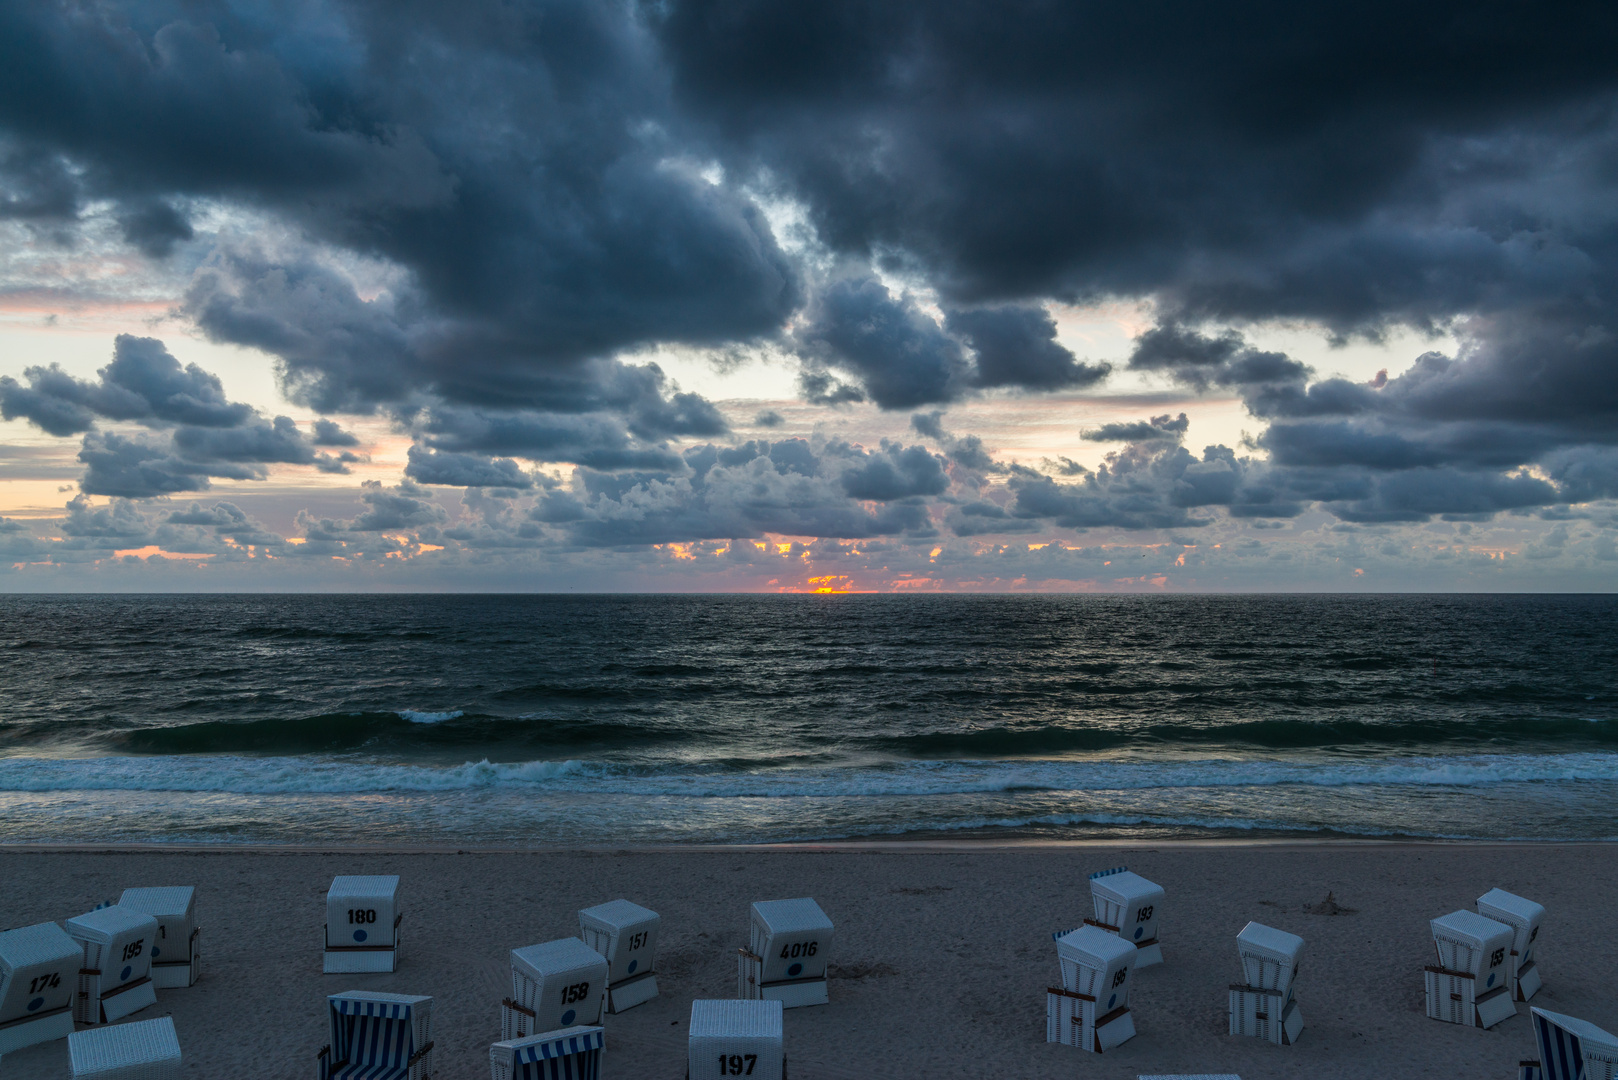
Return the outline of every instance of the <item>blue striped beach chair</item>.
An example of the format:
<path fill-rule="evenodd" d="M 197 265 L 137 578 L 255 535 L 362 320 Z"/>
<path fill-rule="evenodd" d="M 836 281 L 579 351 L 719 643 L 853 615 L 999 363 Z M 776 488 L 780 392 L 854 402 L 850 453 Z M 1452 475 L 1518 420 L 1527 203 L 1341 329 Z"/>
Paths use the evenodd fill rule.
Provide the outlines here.
<path fill-rule="evenodd" d="M 493 1080 L 599 1080 L 604 1042 L 604 1029 L 599 1026 L 576 1026 L 491 1044 L 490 1057 Z"/>
<path fill-rule="evenodd" d="M 1531 1006 L 1532 1023 L 1540 1056 L 1539 1060 L 1519 1062 L 1519 1080 L 1608 1080 L 1608 1077 L 1591 1076 L 1585 1066 L 1585 1042 L 1618 1046 L 1618 1038 L 1586 1021 Z"/>
<path fill-rule="evenodd" d="M 432 997 L 352 991 L 328 996 L 330 1043 L 319 1052 L 317 1080 L 429 1080 L 432 1070 Z"/>

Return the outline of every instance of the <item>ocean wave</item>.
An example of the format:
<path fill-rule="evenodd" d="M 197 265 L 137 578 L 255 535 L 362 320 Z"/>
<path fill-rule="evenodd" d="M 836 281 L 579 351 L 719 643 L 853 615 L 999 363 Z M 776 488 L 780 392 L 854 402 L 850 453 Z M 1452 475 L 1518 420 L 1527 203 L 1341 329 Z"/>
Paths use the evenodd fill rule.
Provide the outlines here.
<path fill-rule="evenodd" d="M 465 713 L 461 710 L 433 712 L 434 711 L 398 710 L 397 715 L 405 720 L 418 724 L 434 724 L 463 717 Z"/>
<path fill-rule="evenodd" d="M 1466 787 L 1504 784 L 1618 781 L 1618 753 L 1507 754 L 1352 761 L 1201 760 L 1165 762 L 1005 762 L 1001 761 L 899 762 L 831 767 L 759 769 L 673 764 L 633 766 L 567 759 L 504 763 L 483 760 L 450 766 L 369 762 L 344 758 L 196 756 L 126 756 L 68 759 L 16 757 L 0 760 L 0 791 L 145 790 L 255 794 L 440 793 L 486 789 L 514 789 L 622 796 L 733 799 L 920 797 L 1028 792 L 1096 792 L 1203 788 L 1330 787 Z"/>
<path fill-rule="evenodd" d="M 276 719 L 221 720 L 139 727 L 105 726 L 91 734 L 78 724 L 23 725 L 35 739 L 86 739 L 116 751 L 152 754 L 332 754 L 353 751 L 409 757 L 418 752 L 482 754 L 501 747 L 501 757 L 564 757 L 640 752 L 653 745 L 682 746 L 701 754 L 745 743 L 748 734 L 733 727 L 639 713 L 605 717 L 529 710 L 515 716 L 464 710 L 399 709 L 384 711 L 345 711 Z M 1238 722 L 1159 722 L 1128 725 L 1070 723 L 885 734 L 797 732 L 792 736 L 797 750 L 845 750 L 923 762 L 1058 757 L 1119 751 L 1187 749 L 1202 752 L 1375 750 L 1438 755 L 1444 751 L 1505 752 L 1556 748 L 1569 752 L 1618 746 L 1618 720 L 1596 717 L 1378 722 L 1351 720 L 1264 719 Z"/>
<path fill-rule="evenodd" d="M 103 731 L 99 740 L 103 745 L 143 754 L 208 756 L 239 753 L 292 754 L 332 754 L 362 750 L 373 753 L 432 751 L 498 745 L 531 747 L 541 751 L 552 748 L 637 746 L 689 740 L 691 736 L 672 727 L 637 722 L 493 716 L 459 710 L 439 712 L 408 710 L 334 712 L 293 718 L 240 721 L 215 721 Z"/>

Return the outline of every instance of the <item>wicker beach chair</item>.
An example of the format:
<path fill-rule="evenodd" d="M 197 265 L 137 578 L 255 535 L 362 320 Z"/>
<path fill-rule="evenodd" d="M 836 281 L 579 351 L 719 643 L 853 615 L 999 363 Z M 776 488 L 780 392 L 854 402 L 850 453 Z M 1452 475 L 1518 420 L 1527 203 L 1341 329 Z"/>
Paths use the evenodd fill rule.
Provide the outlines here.
<path fill-rule="evenodd" d="M 155 1004 L 156 996 L 150 975 L 150 948 L 157 935 L 157 921 L 148 915 L 113 904 L 66 921 L 66 932 L 81 945 L 82 954 L 73 1019 L 82 1024 L 109 1023 Z"/>
<path fill-rule="evenodd" d="M 554 1030 L 599 1023 L 605 1002 L 608 960 L 578 938 L 566 938 L 511 951 L 512 997 L 502 1001 L 501 1037 L 507 1041 Z"/>
<path fill-rule="evenodd" d="M 148 1020 L 76 1032 L 67 1038 L 72 1078 L 77 1080 L 181 1080 L 183 1068 L 182 1055 L 172 1019 L 167 1016 Z"/>
<path fill-rule="evenodd" d="M 356 991 L 328 996 L 329 1043 L 317 1054 L 317 1080 L 429 1080 L 432 1075 L 432 997 Z"/>
<path fill-rule="evenodd" d="M 1545 910 L 1541 905 L 1496 887 L 1476 900 L 1477 912 L 1486 918 L 1512 926 L 1514 934 L 1511 948 L 1509 978 L 1513 999 L 1519 1002 L 1528 1002 L 1541 987 L 1541 979 L 1534 952 Z"/>
<path fill-rule="evenodd" d="M 157 922 L 157 933 L 151 949 L 151 978 L 156 988 L 184 988 L 195 984 L 200 975 L 200 929 L 197 924 L 194 887 L 188 886 L 126 888 L 119 900 L 120 906 L 152 916 Z"/>
<path fill-rule="evenodd" d="M 626 900 L 620 899 L 579 911 L 580 937 L 585 943 L 605 957 L 608 964 L 607 987 L 607 1012 L 616 1014 L 655 998 L 657 994 L 655 958 L 660 919 L 657 913 Z"/>
<path fill-rule="evenodd" d="M 1519 1066 L 1519 1080 L 1614 1080 L 1618 1075 L 1618 1038 L 1593 1024 L 1567 1015 L 1530 1007 L 1532 1024 L 1540 1057 L 1536 1060 L 1522 1061 Z"/>
<path fill-rule="evenodd" d="M 1063 986 L 1047 988 L 1047 1041 L 1078 1047 L 1088 1052 L 1103 1053 L 1136 1035 L 1129 1003 L 1131 973 L 1139 953 L 1133 945 L 1102 928 L 1086 924 L 1058 938 L 1056 943 Z"/>
<path fill-rule="evenodd" d="M 324 973 L 375 973 L 396 971 L 402 918 L 398 896 L 400 879 L 397 875 L 335 876 L 328 892 L 323 967 Z"/>
<path fill-rule="evenodd" d="M 74 1031 L 73 1007 L 83 955 L 82 945 L 53 922 L 0 932 L 0 1054 L 65 1037 Z"/>
<path fill-rule="evenodd" d="M 833 924 L 813 898 L 755 902 L 751 907 L 749 947 L 738 951 L 738 998 L 745 1000 L 778 1000 L 786 1008 L 828 1004 L 826 969 L 833 942 Z"/>
<path fill-rule="evenodd" d="M 1462 910 L 1433 920 L 1430 925 L 1440 964 L 1425 966 L 1426 1010 L 1429 1018 L 1486 1029 L 1517 1013 L 1509 985 L 1509 954 L 1514 934 L 1511 926 Z"/>
<path fill-rule="evenodd" d="M 1139 953 L 1135 965 L 1136 970 L 1162 963 L 1158 926 L 1165 894 L 1162 887 L 1121 866 L 1089 874 L 1094 917 L 1084 922 L 1113 933 L 1135 945 Z"/>
<path fill-rule="evenodd" d="M 753 1077 L 759 1080 L 784 1080 L 787 1076 L 783 1034 L 783 1002 L 777 999 L 731 1000 L 699 1000 L 692 1001 L 688 1032 L 687 1080 L 727 1080 L 732 1077 Z"/>
<path fill-rule="evenodd" d="M 604 1029 L 598 1026 L 575 1026 L 563 1029 L 495 1043 L 490 1048 L 492 1080 L 599 1080 L 604 1041 Z"/>
<path fill-rule="evenodd" d="M 1229 1034 L 1263 1038 L 1276 1045 L 1292 1045 L 1303 1029 L 1302 1013 L 1292 995 L 1304 941 L 1301 937 L 1250 921 L 1238 935 L 1237 940 L 1245 981 L 1229 987 Z"/>

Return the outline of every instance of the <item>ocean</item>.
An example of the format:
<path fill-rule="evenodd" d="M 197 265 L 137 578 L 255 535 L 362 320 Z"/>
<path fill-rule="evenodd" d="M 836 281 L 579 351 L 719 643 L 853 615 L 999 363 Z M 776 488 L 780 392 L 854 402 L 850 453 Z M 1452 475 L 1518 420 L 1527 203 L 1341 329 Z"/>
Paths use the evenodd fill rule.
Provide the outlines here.
<path fill-rule="evenodd" d="M 1393 837 L 1618 839 L 1618 596 L 303 596 L 0 596 L 0 843 L 226 843 L 520 847 L 990 836 L 996 838 Z"/>

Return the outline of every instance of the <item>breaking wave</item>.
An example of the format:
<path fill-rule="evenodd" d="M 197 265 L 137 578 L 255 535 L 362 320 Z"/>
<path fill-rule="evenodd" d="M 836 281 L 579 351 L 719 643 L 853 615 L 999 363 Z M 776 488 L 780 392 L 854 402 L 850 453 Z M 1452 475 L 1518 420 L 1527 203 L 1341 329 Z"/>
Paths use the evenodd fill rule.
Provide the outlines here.
<path fill-rule="evenodd" d="M 1417 757 L 1361 761 L 1327 760 L 1315 762 L 1211 759 L 1171 762 L 1115 762 L 902 761 L 833 767 L 759 769 L 719 765 L 632 766 L 569 759 L 503 763 L 484 760 L 441 766 L 298 757 L 154 756 L 82 759 L 14 758 L 0 760 L 0 791 L 24 792 L 137 790 L 261 794 L 354 794 L 388 792 L 447 792 L 493 789 L 572 791 L 623 796 L 729 799 L 916 797 L 1013 792 L 1097 792 L 1187 788 L 1346 787 L 1464 787 L 1506 784 L 1618 781 L 1618 753 Z"/>

